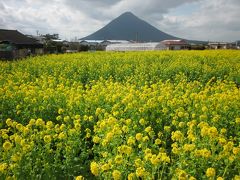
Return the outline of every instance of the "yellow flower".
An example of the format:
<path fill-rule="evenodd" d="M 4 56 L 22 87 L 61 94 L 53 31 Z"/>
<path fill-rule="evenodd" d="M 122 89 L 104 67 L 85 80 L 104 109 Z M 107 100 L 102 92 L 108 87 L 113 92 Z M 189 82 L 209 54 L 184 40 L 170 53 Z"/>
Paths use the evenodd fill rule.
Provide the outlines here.
<path fill-rule="evenodd" d="M 98 164 L 95 162 L 91 162 L 90 167 L 90 169 L 93 175 L 98 176 L 99 175 L 99 171 Z"/>
<path fill-rule="evenodd" d="M 139 122 L 141 125 L 145 125 L 146 122 L 143 118 L 139 120 Z"/>
<path fill-rule="evenodd" d="M 221 137 L 218 139 L 218 143 L 222 145 L 224 145 L 228 142 L 227 141 L 225 138 Z"/>
<path fill-rule="evenodd" d="M 12 126 L 13 123 L 11 119 L 9 117 L 6 121 L 7 126 L 10 126 L 8 127 Z"/>
<path fill-rule="evenodd" d="M 234 180 L 240 180 L 240 175 L 235 175 L 234 178 Z"/>
<path fill-rule="evenodd" d="M 167 155 L 166 153 L 162 153 L 160 152 L 157 157 L 158 158 L 163 162 L 166 163 L 170 163 L 170 159 Z"/>
<path fill-rule="evenodd" d="M 110 166 L 107 162 L 105 165 L 104 163 L 101 167 L 102 171 L 106 171 L 110 169 Z"/>
<path fill-rule="evenodd" d="M 66 125 L 65 124 L 61 124 L 60 129 L 62 131 L 64 131 L 66 129 Z"/>
<path fill-rule="evenodd" d="M 127 133 L 129 130 L 128 126 L 124 125 L 122 128 L 122 131 L 125 133 Z"/>
<path fill-rule="evenodd" d="M 44 138 L 44 142 L 49 143 L 51 142 L 51 136 L 49 135 L 45 135 Z"/>
<path fill-rule="evenodd" d="M 8 167 L 7 163 L 0 163 L 0 173 L 4 173 L 4 172 L 7 168 Z"/>
<path fill-rule="evenodd" d="M 63 119 L 65 123 L 69 122 L 70 121 L 70 117 L 69 116 L 65 116 Z"/>
<path fill-rule="evenodd" d="M 130 125 L 132 121 L 131 119 L 127 119 L 126 122 L 127 125 Z"/>
<path fill-rule="evenodd" d="M 22 138 L 22 137 L 16 134 L 15 133 L 14 141 L 15 139 L 15 143 L 20 144 L 21 144 Z"/>
<path fill-rule="evenodd" d="M 76 115 L 73 117 L 77 120 L 78 120 L 82 117 L 80 115 Z"/>
<path fill-rule="evenodd" d="M 181 131 L 174 131 L 176 132 L 172 132 L 171 140 L 172 139 L 174 141 L 182 141 L 183 137 L 183 133 L 182 135 Z"/>
<path fill-rule="evenodd" d="M 21 132 L 23 130 L 24 126 L 22 124 L 18 123 L 16 126 L 16 129 L 20 131 Z"/>
<path fill-rule="evenodd" d="M 185 123 L 183 122 L 179 122 L 178 126 L 181 128 L 185 126 Z"/>
<path fill-rule="evenodd" d="M 146 154 L 148 154 L 152 152 L 151 149 L 147 148 L 144 150 L 145 155 Z"/>
<path fill-rule="evenodd" d="M 202 112 L 207 112 L 208 108 L 205 106 L 202 107 Z"/>
<path fill-rule="evenodd" d="M 59 121 L 62 119 L 62 115 L 61 117 L 60 115 L 56 117 L 56 120 Z"/>
<path fill-rule="evenodd" d="M 117 164 L 121 164 L 123 162 L 123 158 L 122 155 L 117 155 L 115 158 L 116 165 Z"/>
<path fill-rule="evenodd" d="M 30 119 L 29 123 L 27 123 L 31 126 L 33 126 L 35 124 L 36 120 L 34 119 Z"/>
<path fill-rule="evenodd" d="M 174 154 L 179 154 L 180 153 L 180 149 L 178 147 L 174 147 L 173 146 L 172 151 Z"/>
<path fill-rule="evenodd" d="M 169 126 L 164 126 L 164 131 L 169 132 L 171 131 L 171 127 Z"/>
<path fill-rule="evenodd" d="M 148 136 L 144 136 L 143 138 L 143 142 L 145 142 L 149 141 L 149 137 Z"/>
<path fill-rule="evenodd" d="M 123 146 L 118 147 L 118 151 L 122 154 L 130 155 L 132 152 L 132 147 L 125 145 L 121 145 Z"/>
<path fill-rule="evenodd" d="M 77 180 L 84 180 L 84 177 L 80 175 L 81 176 L 78 176 L 74 179 Z"/>
<path fill-rule="evenodd" d="M 235 120 L 236 124 L 240 124 L 240 118 L 236 118 Z"/>
<path fill-rule="evenodd" d="M 65 139 L 66 138 L 66 134 L 62 132 L 58 135 L 59 140 L 60 139 Z"/>
<path fill-rule="evenodd" d="M 194 177 L 192 176 L 188 179 L 191 180 L 198 180 Z"/>
<path fill-rule="evenodd" d="M 65 111 L 61 108 L 59 109 L 58 110 L 58 114 L 61 114 Z"/>
<path fill-rule="evenodd" d="M 224 180 L 224 178 L 222 177 L 217 177 L 217 179 L 215 180 Z"/>
<path fill-rule="evenodd" d="M 135 166 L 138 167 L 142 166 L 143 163 L 141 159 L 137 158 L 134 162 Z"/>
<path fill-rule="evenodd" d="M 151 126 L 147 126 L 149 127 L 145 128 L 145 132 L 149 133 L 152 129 Z"/>
<path fill-rule="evenodd" d="M 136 136 L 136 140 L 141 141 L 143 137 L 144 136 L 140 133 L 137 133 Z"/>
<path fill-rule="evenodd" d="M 234 145 L 235 144 L 231 141 L 228 142 L 228 143 L 223 146 L 225 152 L 229 152 L 233 149 Z"/>
<path fill-rule="evenodd" d="M 209 158 L 211 155 L 211 151 L 207 150 L 209 149 L 203 148 L 205 149 L 196 150 L 194 151 L 195 155 L 195 156 L 200 157 Z"/>
<path fill-rule="evenodd" d="M 129 175 L 128 173 L 128 180 L 134 180 L 135 178 L 135 174 L 134 173 L 130 173 Z"/>
<path fill-rule="evenodd" d="M 40 118 L 37 119 L 35 124 L 37 125 L 35 126 L 44 126 L 45 122 Z"/>
<path fill-rule="evenodd" d="M 103 152 L 101 153 L 102 157 L 106 158 L 108 156 L 108 152 Z"/>
<path fill-rule="evenodd" d="M 96 115 L 98 116 L 101 112 L 102 111 L 101 108 L 97 108 L 95 112 Z"/>
<path fill-rule="evenodd" d="M 223 128 L 220 130 L 221 134 L 225 134 L 227 131 L 227 129 Z"/>
<path fill-rule="evenodd" d="M 185 152 L 192 151 L 195 149 L 195 144 L 184 144 L 183 149 Z"/>
<path fill-rule="evenodd" d="M 14 153 L 11 157 L 11 159 L 13 162 L 17 162 L 17 161 L 21 160 L 21 157 L 19 153 L 15 154 Z"/>
<path fill-rule="evenodd" d="M 118 180 L 121 179 L 121 172 L 117 170 L 115 170 L 112 172 L 112 176 L 114 180 Z"/>
<path fill-rule="evenodd" d="M 158 137 L 155 141 L 156 146 L 157 145 L 160 145 L 161 143 L 161 141 Z"/>
<path fill-rule="evenodd" d="M 201 130 L 201 136 L 204 137 L 208 135 L 209 129 L 207 126 L 204 126 Z"/>
<path fill-rule="evenodd" d="M 150 160 L 152 157 L 153 156 L 152 153 L 147 153 L 147 155 L 146 153 L 144 157 L 145 159 L 146 160 Z"/>
<path fill-rule="evenodd" d="M 145 174 L 145 168 L 141 167 L 138 167 L 136 170 L 136 176 L 139 177 L 143 177 Z"/>
<path fill-rule="evenodd" d="M 208 168 L 206 172 L 206 176 L 209 177 L 214 177 L 216 173 L 215 169 L 213 168 Z"/>
<path fill-rule="evenodd" d="M 93 138 L 93 142 L 96 144 L 100 142 L 101 138 L 97 137 L 99 136 L 94 136 Z"/>
<path fill-rule="evenodd" d="M 232 149 L 234 155 L 236 155 L 240 153 L 240 147 L 233 147 L 233 151 Z"/>
<path fill-rule="evenodd" d="M 210 127 L 208 130 L 208 135 L 213 138 L 216 137 L 217 137 L 218 133 L 218 131 L 216 127 Z"/>
<path fill-rule="evenodd" d="M 93 121 L 94 119 L 94 117 L 93 116 L 89 116 L 89 121 Z"/>
<path fill-rule="evenodd" d="M 13 144 L 8 141 L 6 141 L 5 143 L 4 141 L 3 148 L 6 152 L 7 151 L 11 149 L 13 145 L 11 145 Z"/>
<path fill-rule="evenodd" d="M 176 170 L 176 174 L 177 174 L 179 180 L 183 180 L 187 179 L 188 175 L 185 171 L 177 168 Z"/>
<path fill-rule="evenodd" d="M 160 162 L 160 158 L 158 156 L 154 155 L 152 155 L 150 160 L 153 165 L 158 165 Z"/>
<path fill-rule="evenodd" d="M 9 138 L 8 134 L 4 134 L 6 133 L 2 134 L 2 138 L 4 139 L 8 139 Z"/>
<path fill-rule="evenodd" d="M 136 142 L 134 137 L 130 136 L 127 141 L 127 144 L 130 145 L 134 145 L 135 143 Z"/>
<path fill-rule="evenodd" d="M 46 124 L 46 127 L 49 129 L 51 129 L 54 125 L 52 121 L 48 121 Z"/>
<path fill-rule="evenodd" d="M 187 137 L 190 141 L 194 142 L 196 139 L 195 135 L 191 132 L 190 132 Z"/>
<path fill-rule="evenodd" d="M 114 134 L 115 133 L 109 132 L 108 132 L 106 136 L 106 139 L 108 142 L 113 138 Z"/>
<path fill-rule="evenodd" d="M 207 116 L 206 114 L 202 114 L 204 115 L 200 115 L 200 120 L 202 121 L 206 121 L 208 117 Z"/>
<path fill-rule="evenodd" d="M 177 116 L 178 114 L 178 118 L 179 116 L 180 118 L 184 117 L 184 112 L 180 112 L 182 111 L 178 112 Z"/>
<path fill-rule="evenodd" d="M 84 115 L 83 120 L 86 121 L 88 120 L 88 116 L 86 115 Z"/>

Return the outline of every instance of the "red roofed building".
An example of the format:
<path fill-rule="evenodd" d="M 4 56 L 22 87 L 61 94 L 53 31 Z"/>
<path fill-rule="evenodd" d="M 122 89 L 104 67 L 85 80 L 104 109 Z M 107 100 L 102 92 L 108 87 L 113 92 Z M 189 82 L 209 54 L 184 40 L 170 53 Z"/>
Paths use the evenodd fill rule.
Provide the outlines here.
<path fill-rule="evenodd" d="M 168 50 L 184 50 L 189 49 L 189 44 L 184 40 L 165 40 L 161 42 L 166 46 Z"/>

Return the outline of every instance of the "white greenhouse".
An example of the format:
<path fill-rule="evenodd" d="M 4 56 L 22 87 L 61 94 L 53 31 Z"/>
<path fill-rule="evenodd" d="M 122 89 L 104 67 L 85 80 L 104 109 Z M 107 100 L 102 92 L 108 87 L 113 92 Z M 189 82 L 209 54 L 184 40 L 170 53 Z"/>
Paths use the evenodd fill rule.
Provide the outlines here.
<path fill-rule="evenodd" d="M 130 43 L 114 44 L 110 44 L 106 47 L 106 51 L 149 51 L 160 50 L 164 50 L 168 48 L 162 43 L 152 42 L 154 43 Z"/>

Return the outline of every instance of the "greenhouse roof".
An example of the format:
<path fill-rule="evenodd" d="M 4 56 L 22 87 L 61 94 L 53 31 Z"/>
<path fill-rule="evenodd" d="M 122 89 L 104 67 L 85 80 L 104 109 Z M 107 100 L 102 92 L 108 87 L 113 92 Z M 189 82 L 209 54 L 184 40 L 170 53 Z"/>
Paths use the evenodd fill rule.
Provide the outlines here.
<path fill-rule="evenodd" d="M 166 49 L 166 47 L 163 43 L 153 42 L 151 43 L 129 43 L 115 44 L 111 44 L 106 47 L 106 51 L 140 51 L 157 50 L 161 50 Z"/>

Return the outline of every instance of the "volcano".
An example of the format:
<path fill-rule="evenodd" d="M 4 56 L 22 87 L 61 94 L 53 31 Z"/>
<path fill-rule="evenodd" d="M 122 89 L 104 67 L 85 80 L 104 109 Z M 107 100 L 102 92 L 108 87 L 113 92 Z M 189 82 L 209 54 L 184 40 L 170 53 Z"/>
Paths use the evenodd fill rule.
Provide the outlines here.
<path fill-rule="evenodd" d="M 177 39 L 181 39 L 182 38 L 175 37 L 159 30 L 150 24 L 134 15 L 134 14 L 130 12 L 126 12 L 121 15 L 99 30 L 92 34 L 81 39 L 82 40 L 123 40 L 143 42 L 155 42 L 165 40 Z"/>

